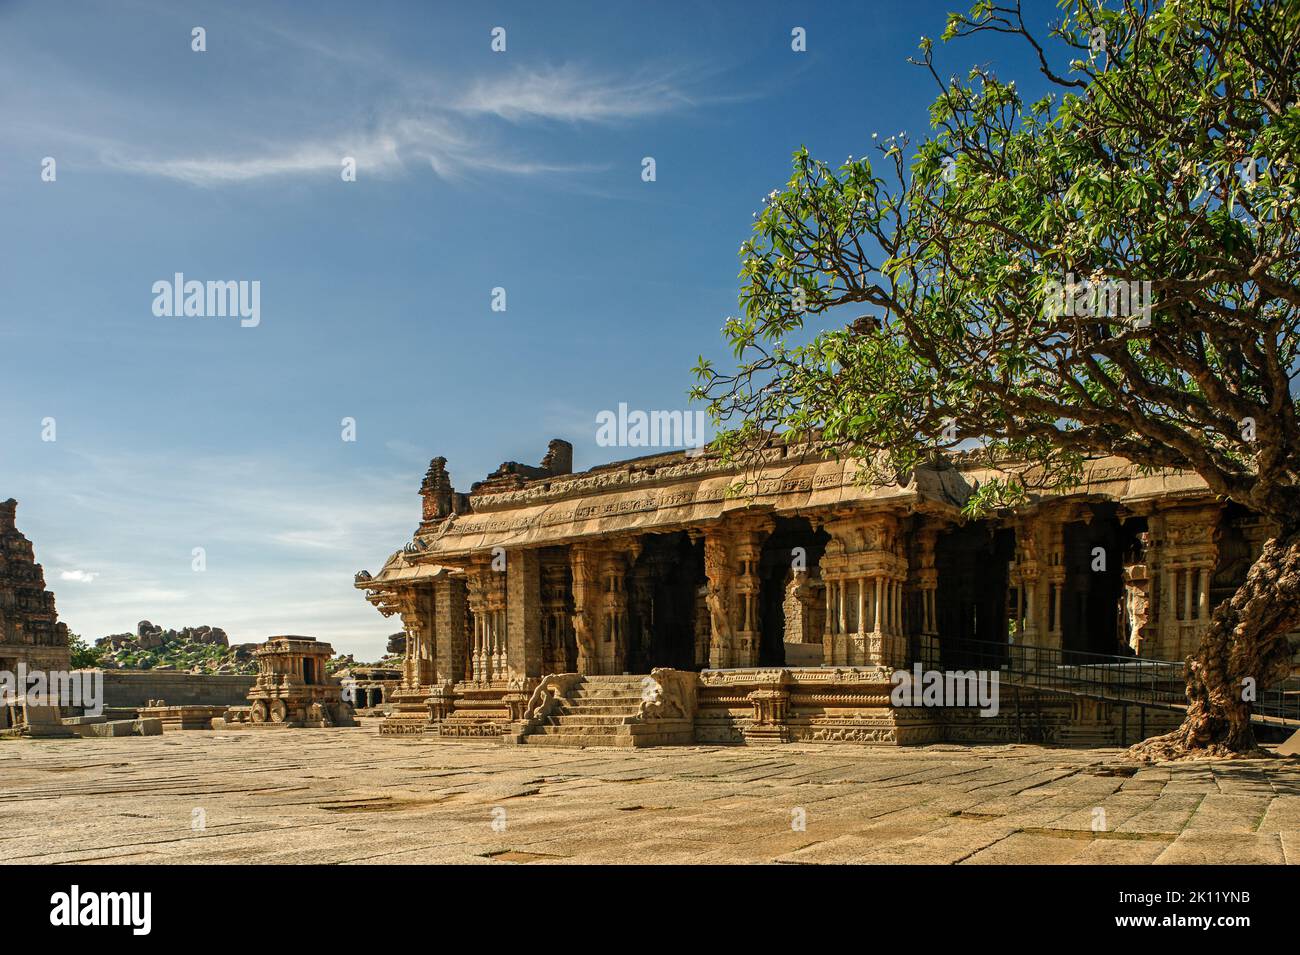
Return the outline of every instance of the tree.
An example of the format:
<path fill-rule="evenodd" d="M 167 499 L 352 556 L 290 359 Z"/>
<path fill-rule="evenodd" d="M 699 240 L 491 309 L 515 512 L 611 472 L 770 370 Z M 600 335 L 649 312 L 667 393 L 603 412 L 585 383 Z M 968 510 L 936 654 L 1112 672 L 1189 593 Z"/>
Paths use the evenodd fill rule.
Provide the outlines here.
<path fill-rule="evenodd" d="M 69 633 L 68 640 L 71 661 L 69 666 L 73 669 L 81 669 L 94 668 L 100 666 L 102 661 L 103 650 L 88 644 L 79 634 Z"/>
<path fill-rule="evenodd" d="M 785 190 L 772 192 L 741 249 L 742 313 L 724 325 L 737 367 L 723 372 L 701 357 L 694 389 L 724 429 L 717 446 L 733 456 L 773 430 L 820 437 L 830 450 L 866 461 L 883 481 L 958 445 L 977 442 L 993 460 L 1024 462 L 1010 478 L 981 485 L 966 507 L 972 513 L 1024 501 L 1037 490 L 1076 486 L 1089 460 L 1115 454 L 1145 471 L 1180 469 L 1199 474 L 1214 494 L 1252 509 L 1279 527 L 1235 595 L 1220 605 L 1187 669 L 1188 717 L 1177 732 L 1133 748 L 1143 758 L 1241 754 L 1256 750 L 1241 682 L 1249 676 L 1262 688 L 1288 674 L 1288 632 L 1300 622 L 1300 431 L 1291 390 L 1300 346 L 1296 187 L 1300 13 L 1297 0 L 1169 0 L 1165 2 L 1062 2 L 1061 17 L 1042 40 L 1025 24 L 1020 7 L 983 2 L 948 19 L 944 41 L 990 32 L 1014 35 L 1027 44 L 1049 92 L 1033 102 L 985 68 L 943 81 L 935 68 L 931 41 L 923 37 L 915 64 L 929 72 L 939 91 L 930 111 L 930 134 L 914 146 L 902 135 L 879 143 L 878 172 L 870 160 L 851 158 L 836 169 L 799 149 Z M 831 329 L 815 334 L 808 324 L 817 317 Z"/>

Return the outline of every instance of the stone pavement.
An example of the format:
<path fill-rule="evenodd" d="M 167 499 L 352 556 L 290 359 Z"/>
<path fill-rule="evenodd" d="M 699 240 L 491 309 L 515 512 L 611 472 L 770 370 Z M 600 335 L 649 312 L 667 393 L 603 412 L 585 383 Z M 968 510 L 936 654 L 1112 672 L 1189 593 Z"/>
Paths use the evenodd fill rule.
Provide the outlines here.
<path fill-rule="evenodd" d="M 1119 750 L 1069 750 L 1031 746 L 872 748 L 845 745 L 571 750 L 379 737 L 373 720 L 356 729 L 168 733 L 156 738 L 0 741 L 0 861 L 11 863 L 485 863 L 489 862 L 690 863 L 1300 863 L 1300 761 L 1296 759 L 1138 767 L 1121 759 Z"/>

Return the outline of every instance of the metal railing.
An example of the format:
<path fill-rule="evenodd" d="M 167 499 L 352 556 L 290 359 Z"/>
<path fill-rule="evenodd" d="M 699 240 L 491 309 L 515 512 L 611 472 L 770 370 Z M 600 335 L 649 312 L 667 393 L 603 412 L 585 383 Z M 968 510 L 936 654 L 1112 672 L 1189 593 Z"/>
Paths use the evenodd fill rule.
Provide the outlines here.
<path fill-rule="evenodd" d="M 942 642 L 940 652 L 943 670 L 998 670 L 1009 685 L 1125 705 L 1178 710 L 1186 709 L 1184 663 L 987 641 L 961 640 Z M 1280 726 L 1300 726 L 1300 681 L 1293 678 L 1259 693 L 1252 707 L 1251 722 Z"/>

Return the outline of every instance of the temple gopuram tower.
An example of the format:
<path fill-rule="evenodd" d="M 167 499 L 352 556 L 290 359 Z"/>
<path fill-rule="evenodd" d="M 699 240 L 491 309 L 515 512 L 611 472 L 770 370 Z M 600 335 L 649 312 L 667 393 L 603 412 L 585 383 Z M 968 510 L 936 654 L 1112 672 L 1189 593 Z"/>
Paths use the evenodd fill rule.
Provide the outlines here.
<path fill-rule="evenodd" d="M 67 670 L 70 662 L 67 626 L 57 620 L 54 594 L 46 590 L 42 566 L 35 562 L 33 545 L 16 527 L 16 499 L 0 502 L 0 670 L 15 672 L 20 662 L 30 670 Z"/>

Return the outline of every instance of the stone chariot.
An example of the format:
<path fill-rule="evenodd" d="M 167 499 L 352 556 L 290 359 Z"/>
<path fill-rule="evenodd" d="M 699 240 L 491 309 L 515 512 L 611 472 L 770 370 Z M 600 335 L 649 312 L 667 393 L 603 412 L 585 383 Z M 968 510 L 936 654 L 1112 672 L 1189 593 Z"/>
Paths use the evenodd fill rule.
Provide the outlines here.
<path fill-rule="evenodd" d="M 356 725 L 351 705 L 343 700 L 341 684 L 326 673 L 326 663 L 333 654 L 332 646 L 309 637 L 285 635 L 272 637 L 254 654 L 260 669 L 255 683 L 248 693 L 249 704 L 248 723 L 266 726 L 320 727 Z"/>

